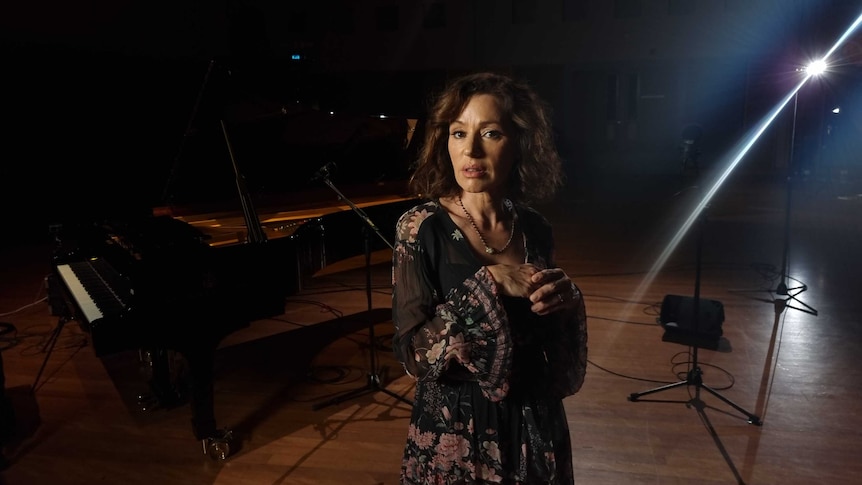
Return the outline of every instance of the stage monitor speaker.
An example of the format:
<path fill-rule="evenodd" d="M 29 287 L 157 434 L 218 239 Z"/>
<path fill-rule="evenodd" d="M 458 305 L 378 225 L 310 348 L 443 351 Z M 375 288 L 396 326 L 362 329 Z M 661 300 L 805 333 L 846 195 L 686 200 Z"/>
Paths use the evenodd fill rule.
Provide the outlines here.
<path fill-rule="evenodd" d="M 694 307 L 695 298 L 676 295 L 666 295 L 662 303 L 660 318 L 660 322 L 667 332 L 672 332 L 676 334 L 718 340 L 723 334 L 722 326 L 725 316 L 722 302 L 700 298 L 698 302 L 698 318 L 695 319 Z"/>

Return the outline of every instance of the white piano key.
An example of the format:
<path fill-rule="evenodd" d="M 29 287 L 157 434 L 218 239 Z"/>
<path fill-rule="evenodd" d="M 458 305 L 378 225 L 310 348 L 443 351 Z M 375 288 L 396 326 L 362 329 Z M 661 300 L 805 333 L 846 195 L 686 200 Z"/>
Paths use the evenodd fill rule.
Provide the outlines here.
<path fill-rule="evenodd" d="M 58 264 L 57 270 L 86 320 L 90 322 L 103 318 L 103 314 L 68 264 Z"/>

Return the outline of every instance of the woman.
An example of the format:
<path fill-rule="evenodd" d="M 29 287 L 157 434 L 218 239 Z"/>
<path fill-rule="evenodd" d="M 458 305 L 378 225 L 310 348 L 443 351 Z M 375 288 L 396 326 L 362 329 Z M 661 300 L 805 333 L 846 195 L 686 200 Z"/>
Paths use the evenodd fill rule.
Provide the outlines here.
<path fill-rule="evenodd" d="M 397 224 L 393 268 L 394 351 L 408 374 L 417 380 L 414 404 L 402 465 L 401 484 L 574 484 L 570 438 L 562 399 L 577 392 L 584 381 L 587 353 L 586 315 L 580 292 L 563 270 L 554 267 L 552 230 L 545 218 L 525 204 L 550 198 L 562 183 L 561 159 L 555 149 L 547 109 L 532 89 L 504 75 L 480 73 L 455 79 L 436 99 L 427 122 L 424 144 L 410 185 L 414 191 L 428 200 L 403 214 Z"/>

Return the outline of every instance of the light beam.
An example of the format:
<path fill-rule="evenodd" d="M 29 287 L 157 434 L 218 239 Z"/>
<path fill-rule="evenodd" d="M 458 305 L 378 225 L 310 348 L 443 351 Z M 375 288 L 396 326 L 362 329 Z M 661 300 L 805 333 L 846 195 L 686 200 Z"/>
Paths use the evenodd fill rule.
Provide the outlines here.
<path fill-rule="evenodd" d="M 850 37 L 862 21 L 862 14 L 857 18 L 821 59 L 811 64 L 809 69 L 804 69 L 805 74 L 801 81 L 737 144 L 737 148 L 726 159 L 726 167 L 719 175 L 701 200 L 695 204 L 690 214 L 665 247 L 635 291 L 631 301 L 639 301 L 689 230 L 697 220 L 728 177 L 761 136 L 805 84 L 820 69 L 818 74 L 823 72 L 826 68 L 827 59 Z"/>

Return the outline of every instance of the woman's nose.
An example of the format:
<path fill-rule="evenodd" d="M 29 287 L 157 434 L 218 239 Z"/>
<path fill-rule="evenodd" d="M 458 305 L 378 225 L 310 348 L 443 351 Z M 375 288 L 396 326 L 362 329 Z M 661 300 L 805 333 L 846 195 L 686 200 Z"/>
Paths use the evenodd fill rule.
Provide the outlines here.
<path fill-rule="evenodd" d="M 481 137 L 479 134 L 468 135 L 468 139 L 465 148 L 465 154 L 471 157 L 477 157 L 482 154 Z"/>

